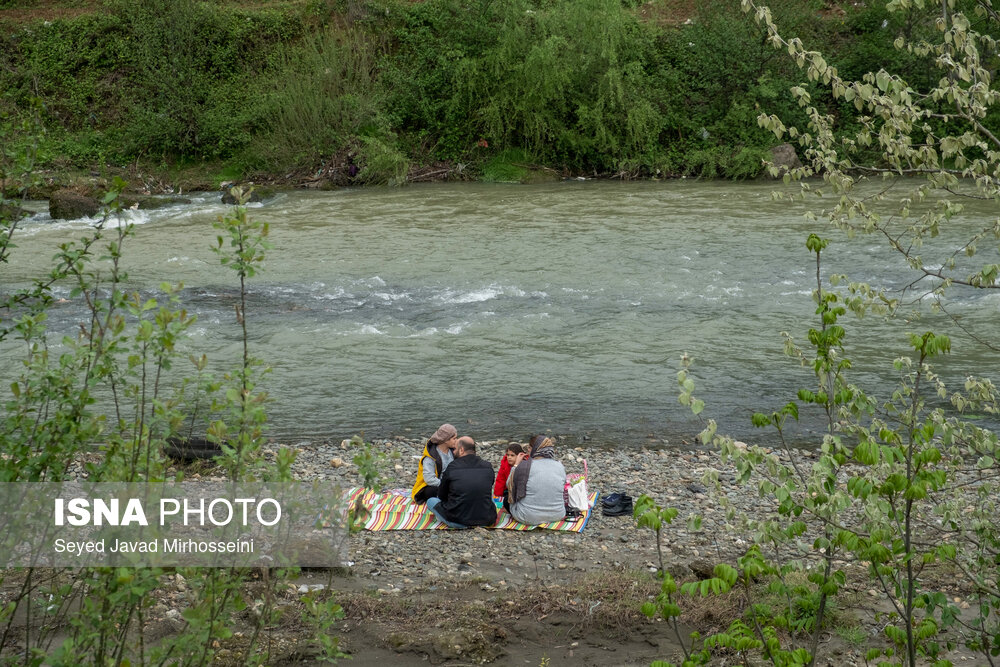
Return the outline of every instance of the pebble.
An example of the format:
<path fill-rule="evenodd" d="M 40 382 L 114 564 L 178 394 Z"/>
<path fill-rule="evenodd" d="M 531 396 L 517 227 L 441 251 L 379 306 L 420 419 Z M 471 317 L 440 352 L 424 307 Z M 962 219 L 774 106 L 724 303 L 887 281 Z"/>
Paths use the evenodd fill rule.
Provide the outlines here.
<path fill-rule="evenodd" d="M 304 584 L 298 587 L 297 592 L 303 594 L 317 591 L 321 591 L 325 589 L 325 584 Z"/>

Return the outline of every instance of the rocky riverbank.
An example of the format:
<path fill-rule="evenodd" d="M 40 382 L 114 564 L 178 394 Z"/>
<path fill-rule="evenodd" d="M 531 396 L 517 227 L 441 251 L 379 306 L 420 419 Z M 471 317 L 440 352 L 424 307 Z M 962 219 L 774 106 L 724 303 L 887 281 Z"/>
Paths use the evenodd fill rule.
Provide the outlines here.
<path fill-rule="evenodd" d="M 659 591 L 653 574 L 659 561 L 655 533 L 637 527 L 632 516 L 606 517 L 597 509 L 582 534 L 540 530 L 528 532 L 479 530 L 362 532 L 351 536 L 351 574 L 333 584 L 341 590 L 360 590 L 377 601 L 372 608 L 347 597 L 348 620 L 343 627 L 345 642 L 362 664 L 423 662 L 454 664 L 497 661 L 507 664 L 639 665 L 658 658 L 682 659 L 680 646 L 664 624 L 642 618 L 637 609 Z M 584 459 L 588 460 L 590 490 L 652 496 L 659 505 L 678 509 L 677 519 L 663 531 L 662 554 L 665 566 L 678 580 L 706 579 L 717 562 L 735 563 L 754 539 L 745 528 L 746 521 L 762 521 L 777 515 L 773 504 L 758 497 L 756 479 L 739 486 L 735 468 L 711 450 L 639 447 L 558 449 L 557 453 L 569 473 L 582 472 Z M 878 620 L 891 610 L 891 601 L 869 581 L 864 564 L 836 561 L 849 577 L 828 618 L 832 629 L 823 635 L 818 665 L 864 665 L 864 650 L 883 641 Z M 326 478 L 354 487 L 360 480 L 349 441 L 338 443 L 299 443 L 294 474 L 305 479 Z M 750 601 L 737 596 L 704 599 L 681 597 L 686 629 L 708 633 L 724 629 Z M 375 450 L 390 457 L 387 488 L 410 488 L 423 444 L 407 438 L 374 442 Z M 806 560 L 818 557 L 812 547 L 815 525 L 782 558 Z M 780 460 L 809 467 L 818 454 L 809 450 L 775 451 Z M 480 455 L 497 465 L 508 441 L 480 442 Z M 414 628 L 407 621 L 426 618 L 421 608 L 437 609 L 445 619 L 431 628 Z M 957 660 L 975 660 L 958 650 L 951 656 Z M 718 475 L 718 487 L 708 481 L 707 474 Z"/>
<path fill-rule="evenodd" d="M 522 532 L 500 530 L 360 532 L 351 536 L 349 573 L 332 581 L 348 615 L 339 632 L 356 665 L 395 664 L 447 664 L 647 665 L 656 658 L 681 658 L 680 647 L 662 622 L 650 622 L 638 612 L 641 604 L 659 590 L 653 575 L 659 562 L 654 532 L 638 529 L 632 516 L 606 517 L 596 508 L 582 534 L 542 530 Z M 693 450 L 584 448 L 560 449 L 556 452 L 569 473 L 582 472 L 584 458 L 588 463 L 590 490 L 602 493 L 624 492 L 636 498 L 646 492 L 662 505 L 677 508 L 678 516 L 663 537 L 663 555 L 667 568 L 682 580 L 703 576 L 720 560 L 732 562 L 749 546 L 702 477 L 710 470 L 718 470 L 723 491 L 735 507 L 762 519 L 767 513 L 750 487 L 735 487 L 733 474 L 714 452 Z M 299 452 L 292 474 L 303 479 L 329 479 L 354 487 L 360 479 L 350 442 L 289 444 Z M 410 488 L 424 443 L 402 437 L 373 443 L 375 450 L 388 456 L 387 488 Z M 497 467 L 508 441 L 480 442 L 480 455 Z M 719 610 L 705 610 L 709 620 L 696 629 L 714 629 L 729 622 L 713 616 Z M 836 647 L 839 657 L 853 661 L 849 648 Z M 700 529 L 688 525 L 688 517 L 703 516 Z M 318 574 L 304 582 L 306 587 L 326 581 Z"/>
<path fill-rule="evenodd" d="M 383 590 L 400 591 L 420 586 L 441 576 L 441 568 L 457 576 L 484 577 L 499 587 L 542 575 L 550 580 L 566 580 L 585 572 L 610 569 L 655 571 L 658 559 L 654 533 L 637 529 L 632 516 L 606 517 L 596 509 L 582 534 L 540 530 L 523 533 L 512 531 L 397 531 L 360 533 L 350 543 L 356 576 Z M 748 546 L 702 479 L 710 469 L 719 470 L 723 489 L 734 507 L 763 519 L 766 511 L 751 488 L 734 486 L 734 476 L 713 452 L 642 448 L 634 451 L 578 448 L 556 452 L 569 473 L 582 472 L 584 458 L 588 461 L 590 490 L 606 494 L 622 491 L 636 498 L 646 492 L 664 507 L 674 507 L 679 511 L 662 546 L 666 566 L 683 577 L 700 568 L 699 561 L 729 559 L 742 554 Z M 304 479 L 331 479 L 355 487 L 360 479 L 348 441 L 337 444 L 298 443 L 298 455 L 293 474 Z M 390 456 L 387 488 L 410 488 L 424 443 L 398 438 L 374 443 L 376 450 Z M 508 441 L 480 443 L 481 455 L 497 468 Z M 689 526 L 687 518 L 702 517 L 700 529 Z"/>
<path fill-rule="evenodd" d="M 766 588 L 724 596 L 679 596 L 682 613 L 681 641 L 663 621 L 644 618 L 639 608 L 660 591 L 654 573 L 660 560 L 654 532 L 638 528 L 632 516 L 606 517 L 597 509 L 582 534 L 542 530 L 523 532 L 498 530 L 357 532 L 350 535 L 350 566 L 339 570 L 307 569 L 279 587 L 277 605 L 284 610 L 281 622 L 268 630 L 272 665 L 310 664 L 315 652 L 310 629 L 300 622 L 303 594 L 330 589 L 346 614 L 333 630 L 355 666 L 411 664 L 646 665 L 657 658 L 680 662 L 692 630 L 705 635 L 725 629 L 750 603 L 769 605 Z M 583 447 L 560 449 L 556 451 L 569 473 L 581 472 L 586 458 L 591 490 L 651 495 L 660 506 L 677 508 L 678 516 L 664 532 L 661 546 L 665 566 L 679 581 L 706 578 L 718 562 L 734 563 L 751 545 L 744 521 L 769 519 L 773 506 L 758 497 L 754 480 L 738 486 L 735 469 L 709 449 Z M 885 644 L 883 629 L 893 602 L 869 580 L 863 563 L 836 562 L 848 577 L 827 616 L 828 630 L 822 634 L 817 665 L 862 665 L 866 649 Z M 292 475 L 300 479 L 327 479 L 348 487 L 360 485 L 360 473 L 353 461 L 358 446 L 345 441 L 272 443 L 263 452 L 269 458 L 283 445 L 298 451 Z M 148 641 L 183 631 L 184 581 L 166 574 L 163 589 L 156 592 L 145 629 Z M 373 442 L 374 453 L 384 455 L 386 488 L 410 488 L 424 443 L 403 437 Z M 932 585 L 949 594 L 960 609 L 970 609 L 965 594 L 941 571 Z M 480 455 L 497 465 L 508 441 L 480 442 Z M 238 625 L 235 638 L 219 655 L 237 655 L 253 627 Z M 811 451 L 774 452 L 783 460 L 808 466 L 817 456 Z M 219 470 L 197 465 L 188 468 L 187 479 L 221 478 Z M 808 530 L 797 552 L 782 557 L 815 558 Z M 955 648 L 948 658 L 975 663 L 976 655 Z M 724 654 L 711 664 L 726 664 L 736 654 Z M 719 487 L 708 483 L 706 474 L 718 475 Z M 82 474 L 79 461 L 71 472 Z M 699 526 L 687 520 L 702 517 Z"/>

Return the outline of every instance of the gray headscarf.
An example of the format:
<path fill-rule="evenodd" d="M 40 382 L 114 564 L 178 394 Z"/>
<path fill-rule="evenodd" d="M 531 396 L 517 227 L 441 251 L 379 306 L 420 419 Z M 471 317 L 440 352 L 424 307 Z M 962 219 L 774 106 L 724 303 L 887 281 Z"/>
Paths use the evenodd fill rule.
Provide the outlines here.
<path fill-rule="evenodd" d="M 530 439 L 530 457 L 522 461 L 513 471 L 513 495 L 512 502 L 520 502 L 526 495 L 528 478 L 532 461 L 538 458 L 555 459 L 554 443 L 552 438 L 542 435 L 536 435 Z"/>

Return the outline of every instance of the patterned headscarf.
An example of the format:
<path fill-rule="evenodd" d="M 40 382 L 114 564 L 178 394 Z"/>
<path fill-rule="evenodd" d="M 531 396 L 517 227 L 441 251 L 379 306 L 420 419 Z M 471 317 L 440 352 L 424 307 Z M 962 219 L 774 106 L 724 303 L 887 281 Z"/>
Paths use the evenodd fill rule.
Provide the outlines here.
<path fill-rule="evenodd" d="M 447 423 L 440 426 L 430 438 L 430 443 L 437 445 L 447 441 L 457 436 L 457 429 L 452 425 Z"/>
<path fill-rule="evenodd" d="M 542 435 L 536 435 L 530 439 L 530 458 L 524 460 L 513 470 L 513 495 L 512 502 L 518 502 L 526 496 L 528 478 L 532 461 L 538 458 L 555 459 L 554 442 L 552 438 Z"/>

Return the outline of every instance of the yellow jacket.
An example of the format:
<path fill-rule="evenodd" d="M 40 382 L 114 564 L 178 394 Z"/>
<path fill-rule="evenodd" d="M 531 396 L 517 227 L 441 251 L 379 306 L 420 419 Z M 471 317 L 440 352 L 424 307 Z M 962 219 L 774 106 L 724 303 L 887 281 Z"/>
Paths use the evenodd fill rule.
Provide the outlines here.
<path fill-rule="evenodd" d="M 442 460 L 437 445 L 433 445 L 428 441 L 418 464 L 418 468 L 416 480 L 411 493 L 411 497 L 415 498 L 416 494 L 422 489 L 428 485 L 424 478 L 423 467 L 424 460 L 429 457 L 434 460 L 435 472 L 440 479 L 442 472 Z"/>

